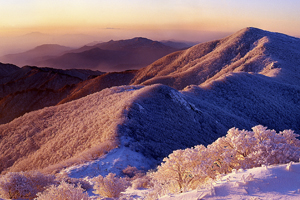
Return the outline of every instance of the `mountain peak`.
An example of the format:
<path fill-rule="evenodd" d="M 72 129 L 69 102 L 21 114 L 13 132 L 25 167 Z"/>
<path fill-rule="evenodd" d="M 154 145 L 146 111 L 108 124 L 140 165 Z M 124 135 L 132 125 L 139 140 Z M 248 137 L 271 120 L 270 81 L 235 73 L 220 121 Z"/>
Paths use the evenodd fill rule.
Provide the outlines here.
<path fill-rule="evenodd" d="M 299 58 L 300 54 L 299 45 L 300 47 L 300 39 L 278 33 L 271 32 L 252 27 L 247 27 L 225 38 L 196 45 L 186 50 L 178 52 L 168 55 L 153 63 L 144 69 L 140 70 L 132 82 L 134 84 L 147 84 L 162 83 L 177 89 L 182 89 L 189 85 L 198 85 L 214 81 L 227 74 L 239 72 L 243 72 L 257 74 L 261 74 L 270 77 L 278 78 L 282 81 L 293 84 L 299 82 L 300 74 L 293 73 L 300 64 Z"/>
<path fill-rule="evenodd" d="M 136 37 L 131 40 L 142 42 L 140 41 L 149 41 L 153 42 L 154 41 L 147 38 L 141 37 Z"/>

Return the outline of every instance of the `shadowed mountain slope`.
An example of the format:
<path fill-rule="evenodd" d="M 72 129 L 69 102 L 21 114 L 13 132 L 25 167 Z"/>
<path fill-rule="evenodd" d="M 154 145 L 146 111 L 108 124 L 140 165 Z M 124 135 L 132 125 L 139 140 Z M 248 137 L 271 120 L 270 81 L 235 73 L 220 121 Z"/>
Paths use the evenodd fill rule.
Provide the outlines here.
<path fill-rule="evenodd" d="M 299 50 L 300 39 L 292 37 L 282 34 L 269 32 L 254 28 L 247 28 L 223 39 L 205 43 L 194 46 L 186 50 L 174 53 L 166 56 L 153 63 L 145 68 L 141 69 L 132 82 L 132 84 L 145 84 L 162 83 L 178 89 L 182 89 L 187 86 L 192 84 L 199 85 L 206 82 L 212 81 L 227 73 L 234 72 L 249 72 L 262 74 L 270 77 L 275 76 L 288 83 L 294 84 L 295 81 L 299 83 L 300 48 Z"/>
<path fill-rule="evenodd" d="M 181 50 L 189 48 L 199 43 L 191 42 L 183 42 L 171 40 L 164 40 L 159 42 L 163 43 L 165 45 L 179 49 L 183 49 Z"/>
<path fill-rule="evenodd" d="M 17 65 L 9 64 L 5 64 L 0 62 L 0 78 L 4 77 L 19 69 L 19 67 L 15 66 Z"/>

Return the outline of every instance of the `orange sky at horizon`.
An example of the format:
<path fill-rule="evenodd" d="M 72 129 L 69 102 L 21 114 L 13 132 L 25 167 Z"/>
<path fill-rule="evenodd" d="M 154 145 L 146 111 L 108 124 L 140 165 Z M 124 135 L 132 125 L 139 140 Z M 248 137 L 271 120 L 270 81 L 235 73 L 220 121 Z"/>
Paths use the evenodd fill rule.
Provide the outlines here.
<path fill-rule="evenodd" d="M 268 0 L 262 1 L 254 0 L 250 1 L 238 0 L 156 0 L 149 1 L 133 0 L 112 0 L 108 1 L 100 0 L 46 0 L 42 1 L 34 0 L 16 0 L 4 1 L 0 0 L 1 4 L 0 9 L 1 16 L 0 27 L 0 34 L 4 35 L 23 34 L 35 31 L 60 34 L 73 33 L 96 34 L 107 28 L 130 30 L 157 32 L 168 31 L 201 31 L 224 32 L 235 32 L 243 28 L 251 26 L 271 31 L 280 32 L 296 36 L 300 36 L 300 12 L 297 11 L 300 6 L 300 2 L 295 0 L 288 0 L 284 1 L 276 0 Z"/>

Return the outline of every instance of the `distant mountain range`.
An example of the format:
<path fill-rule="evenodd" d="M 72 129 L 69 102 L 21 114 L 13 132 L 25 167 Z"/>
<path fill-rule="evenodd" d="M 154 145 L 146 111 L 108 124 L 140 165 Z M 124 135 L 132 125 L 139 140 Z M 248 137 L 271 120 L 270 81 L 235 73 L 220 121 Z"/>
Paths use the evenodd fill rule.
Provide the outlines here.
<path fill-rule="evenodd" d="M 201 44 L 169 54 L 142 69 L 122 72 L 107 73 L 88 71 L 59 70 L 48 68 L 27 67 L 19 68 L 15 66 L 2 64 L 0 70 L 4 72 L 1 79 L 0 106 L 1 112 L 0 139 L 0 169 L 9 171 L 35 169 L 41 162 L 40 169 L 64 162 L 64 167 L 75 162 L 65 162 L 75 156 L 82 161 L 89 160 L 79 152 L 89 151 L 105 142 L 113 142 L 109 149 L 119 146 L 138 152 L 146 158 L 159 161 L 174 150 L 201 144 L 206 145 L 225 135 L 227 130 L 232 127 L 247 129 L 259 124 L 275 130 L 293 129 L 296 133 L 300 133 L 300 39 L 282 34 L 270 32 L 254 28 L 247 28 L 223 39 Z M 122 51 L 127 41 L 116 43 L 112 41 L 93 48 L 85 47 L 83 52 L 100 51 L 107 45 L 111 48 L 105 51 Z M 150 44 L 146 39 L 133 39 L 140 44 Z M 154 43 L 152 49 L 162 48 L 161 43 Z M 61 150 L 55 145 L 59 137 L 64 138 L 59 142 Z M 21 147 L 26 149 L 34 146 L 31 151 L 21 151 Z M 9 143 L 11 150 L 6 151 Z M 56 154 L 59 159 L 53 160 Z M 73 54 L 81 53 L 74 50 Z M 39 139 L 45 137 L 44 141 Z M 77 147 L 76 142 L 80 143 Z M 26 112 L 30 112 L 22 116 Z"/>
<path fill-rule="evenodd" d="M 48 59 L 52 57 L 59 56 L 65 52 L 71 50 L 72 48 L 64 46 L 53 44 L 46 44 L 35 47 L 35 48 L 22 53 L 12 54 L 5 55 L 0 59 L 4 61 L 4 62 L 13 63 L 16 65 L 21 66 L 30 65 L 34 65 L 39 62 L 41 62 L 45 59 Z"/>
<path fill-rule="evenodd" d="M 165 41 L 165 44 L 160 42 L 154 41 L 144 38 L 135 38 L 127 40 L 112 41 L 93 44 L 76 49 L 72 49 L 68 47 L 51 44 L 42 45 L 28 51 L 22 53 L 5 55 L 1 58 L 2 62 L 12 63 L 21 66 L 29 65 L 33 66 L 48 67 L 64 69 L 91 69 L 109 72 L 116 71 L 122 71 L 130 69 L 139 69 L 148 65 L 160 58 L 172 52 L 188 47 L 188 44 L 169 41 Z"/>

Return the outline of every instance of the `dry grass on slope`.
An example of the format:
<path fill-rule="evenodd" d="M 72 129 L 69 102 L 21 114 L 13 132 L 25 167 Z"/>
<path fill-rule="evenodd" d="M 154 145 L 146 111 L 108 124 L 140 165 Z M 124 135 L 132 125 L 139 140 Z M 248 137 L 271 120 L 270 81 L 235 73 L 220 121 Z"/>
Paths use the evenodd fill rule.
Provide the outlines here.
<path fill-rule="evenodd" d="M 58 106 L 50 107 L 29 113 L 6 124 L 0 126 L 0 172 L 5 173 L 9 171 L 23 171 L 37 169 L 43 169 L 48 167 L 48 171 L 69 165 L 96 158 L 102 154 L 116 147 L 118 143 L 117 136 L 118 125 L 124 120 L 124 109 L 129 106 L 134 96 L 140 87 L 128 86 L 120 87 L 107 89 L 78 100 Z"/>

